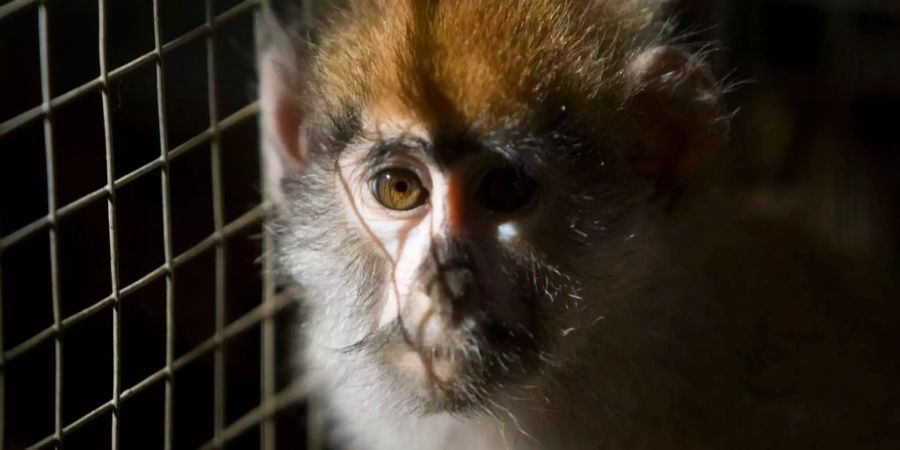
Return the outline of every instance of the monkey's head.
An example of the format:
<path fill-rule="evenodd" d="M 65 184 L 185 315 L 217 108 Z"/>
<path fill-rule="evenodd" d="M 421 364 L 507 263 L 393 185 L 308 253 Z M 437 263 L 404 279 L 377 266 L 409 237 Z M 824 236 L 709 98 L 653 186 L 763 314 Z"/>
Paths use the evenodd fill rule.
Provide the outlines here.
<path fill-rule="evenodd" d="M 261 62 L 261 103 L 271 190 L 278 210 L 272 225 L 278 236 L 282 266 L 306 289 L 307 339 L 319 370 L 342 382 L 376 385 L 375 391 L 421 411 L 464 411 L 481 405 L 507 387 L 538 383 L 548 372 L 590 355 L 583 351 L 600 316 L 627 301 L 630 284 L 651 272 L 655 248 L 651 242 L 659 198 L 697 169 L 717 139 L 717 88 L 707 69 L 696 57 L 661 42 L 663 32 L 648 1 L 470 1 L 358 1 L 333 10 L 309 32 L 287 26 L 272 34 Z"/>

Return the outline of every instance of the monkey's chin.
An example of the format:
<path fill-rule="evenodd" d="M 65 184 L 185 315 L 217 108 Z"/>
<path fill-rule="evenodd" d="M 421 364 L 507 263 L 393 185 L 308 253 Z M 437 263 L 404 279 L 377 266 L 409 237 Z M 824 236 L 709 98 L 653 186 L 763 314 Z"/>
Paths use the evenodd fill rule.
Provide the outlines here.
<path fill-rule="evenodd" d="M 398 371 L 415 381 L 418 381 L 423 384 L 432 384 L 436 386 L 443 386 L 452 385 L 458 378 L 463 370 L 463 362 L 455 360 L 451 358 L 430 356 L 422 352 L 412 350 L 401 352 L 396 363 Z"/>
<path fill-rule="evenodd" d="M 485 402 L 492 391 L 492 377 L 471 362 L 460 358 L 406 349 L 397 352 L 393 362 L 393 370 L 400 379 L 400 385 L 407 389 L 414 407 L 419 413 L 428 414 L 447 412 L 455 414 L 465 414 Z"/>
<path fill-rule="evenodd" d="M 462 415 L 480 409 L 503 388 L 513 388 L 519 382 L 530 378 L 541 366 L 539 339 L 532 333 L 522 332 L 497 324 L 492 324 L 468 329 L 456 329 L 446 330 L 427 345 L 419 345 L 405 337 L 400 329 L 395 333 L 387 333 L 372 341 L 374 356 L 383 370 L 384 380 L 378 380 L 395 393 L 402 403 L 421 413 L 437 413 L 446 412 Z"/>

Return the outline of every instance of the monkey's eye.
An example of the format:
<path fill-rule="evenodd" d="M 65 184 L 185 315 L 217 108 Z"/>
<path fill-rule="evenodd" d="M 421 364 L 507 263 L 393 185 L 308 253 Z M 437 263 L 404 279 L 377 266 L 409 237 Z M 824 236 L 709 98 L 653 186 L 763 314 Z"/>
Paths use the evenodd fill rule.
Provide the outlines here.
<path fill-rule="evenodd" d="M 480 202 L 491 211 L 499 213 L 510 213 L 518 210 L 528 205 L 536 190 L 536 182 L 531 178 L 512 167 L 502 167 L 490 171 L 482 178 L 477 189 L 476 194 Z"/>
<path fill-rule="evenodd" d="M 424 204 L 428 197 L 428 193 L 415 173 L 409 170 L 396 168 L 390 168 L 381 171 L 374 176 L 371 183 L 374 197 L 385 207 L 393 210 L 408 211 Z"/>

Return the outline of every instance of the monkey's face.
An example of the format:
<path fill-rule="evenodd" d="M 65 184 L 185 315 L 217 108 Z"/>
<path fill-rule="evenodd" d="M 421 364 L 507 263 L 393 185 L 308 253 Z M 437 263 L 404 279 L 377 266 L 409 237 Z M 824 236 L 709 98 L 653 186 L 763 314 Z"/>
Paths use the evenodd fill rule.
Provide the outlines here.
<path fill-rule="evenodd" d="M 431 407 L 457 409 L 479 400 L 496 385 L 527 374 L 545 346 L 542 306 L 549 295 L 535 290 L 538 276 L 543 287 L 546 268 L 529 238 L 545 218 L 547 188 L 532 169 L 476 142 L 459 142 L 442 149 L 422 128 L 401 123 L 380 123 L 372 139 L 359 139 L 339 157 L 334 186 L 342 195 L 348 222 L 382 262 L 381 287 L 367 312 L 372 334 L 365 339 L 368 352 L 390 373 L 401 378 Z"/>
<path fill-rule="evenodd" d="M 330 136 L 311 134 L 311 144 L 327 156 L 285 182 L 290 207 L 289 236 L 285 250 L 297 277 L 308 288 L 313 333 L 336 334 L 328 343 L 346 351 L 334 357 L 351 357 L 371 375 L 366 382 L 383 384 L 410 404 L 427 411 L 463 411 L 488 401 L 499 387 L 534 381 L 549 366 L 559 362 L 558 340 L 597 314 L 582 301 L 584 281 L 599 276 L 596 259 L 608 241 L 625 232 L 629 209 L 622 195 L 628 183 L 614 173 L 624 168 L 606 151 L 588 151 L 589 146 L 560 128 L 549 133 L 535 134 L 536 125 L 518 125 L 447 137 L 408 117 L 386 121 L 364 116 L 347 122 L 353 131 L 344 142 Z"/>
<path fill-rule="evenodd" d="M 358 2 L 333 18 L 316 42 L 271 51 L 262 63 L 262 116 L 279 218 L 274 222 L 285 267 L 307 290 L 309 358 L 320 373 L 334 373 L 335 382 L 374 387 L 405 404 L 427 411 L 462 411 L 486 404 L 501 389 L 549 378 L 547 368 L 585 355 L 576 340 L 590 341 L 586 329 L 629 292 L 628 283 L 650 264 L 645 251 L 653 248 L 643 228 L 651 224 L 647 197 L 653 188 L 681 175 L 696 162 L 684 152 L 703 153 L 717 94 L 704 66 L 683 52 L 645 42 L 646 11 L 635 2 L 574 2 L 565 7 L 556 1 Z"/>

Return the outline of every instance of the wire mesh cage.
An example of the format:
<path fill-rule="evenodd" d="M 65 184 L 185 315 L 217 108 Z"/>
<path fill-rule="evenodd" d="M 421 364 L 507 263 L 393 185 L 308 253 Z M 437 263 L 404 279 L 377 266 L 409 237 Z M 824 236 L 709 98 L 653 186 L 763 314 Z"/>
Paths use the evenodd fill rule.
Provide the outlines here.
<path fill-rule="evenodd" d="M 259 181 L 255 89 L 255 15 L 260 14 L 260 0 L 222 1 L 13 0 L 0 4 L 0 60 L 11 64 L 0 69 L 0 188 L 0 350 L 0 448 L 276 448 L 275 413 L 294 404 L 302 392 L 296 385 L 278 386 L 275 326 L 292 301 L 275 293 L 265 255 L 270 245 L 260 227 L 265 205 Z"/>

